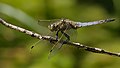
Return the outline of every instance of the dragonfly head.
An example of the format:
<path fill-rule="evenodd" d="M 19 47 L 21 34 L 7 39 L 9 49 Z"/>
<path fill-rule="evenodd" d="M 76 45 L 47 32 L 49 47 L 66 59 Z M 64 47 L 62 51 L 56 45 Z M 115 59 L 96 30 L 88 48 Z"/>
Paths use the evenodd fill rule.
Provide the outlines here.
<path fill-rule="evenodd" d="M 48 27 L 51 31 L 55 31 L 59 30 L 60 25 L 58 24 L 65 23 L 65 20 L 67 19 L 61 19 L 61 20 L 52 24 L 48 25 Z"/>
<path fill-rule="evenodd" d="M 48 28 L 52 31 L 55 31 L 55 25 L 54 24 L 50 24 L 49 26 L 48 24 Z"/>

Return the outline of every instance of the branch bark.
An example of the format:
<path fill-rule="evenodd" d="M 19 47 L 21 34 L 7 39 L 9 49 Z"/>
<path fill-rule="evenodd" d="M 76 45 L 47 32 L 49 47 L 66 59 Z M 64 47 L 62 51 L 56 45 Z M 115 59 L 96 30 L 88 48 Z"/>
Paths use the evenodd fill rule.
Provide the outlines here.
<path fill-rule="evenodd" d="M 107 51 L 103 49 L 92 47 L 83 45 L 79 43 L 68 41 L 61 40 L 59 41 L 54 38 L 55 37 L 49 36 L 44 36 L 29 30 L 16 26 L 9 23 L 8 23 L 2 19 L 0 17 L 0 23 L 5 26 L 9 28 L 13 29 L 26 34 L 32 37 L 42 40 L 46 40 L 50 42 L 52 41 L 53 43 L 57 42 L 62 43 L 60 42 L 64 42 L 64 44 L 71 45 L 71 46 L 75 46 L 75 47 L 83 49 L 83 50 L 95 53 L 106 54 L 108 55 L 120 57 L 120 53 L 116 53 Z"/>

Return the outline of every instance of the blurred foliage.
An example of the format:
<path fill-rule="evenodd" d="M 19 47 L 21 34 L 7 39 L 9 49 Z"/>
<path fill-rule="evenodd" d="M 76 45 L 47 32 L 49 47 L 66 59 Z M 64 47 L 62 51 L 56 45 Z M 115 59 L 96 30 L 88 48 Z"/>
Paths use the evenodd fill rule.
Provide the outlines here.
<path fill-rule="evenodd" d="M 90 21 L 104 19 L 114 17 L 117 19 L 115 22 L 104 24 L 82 28 L 77 30 L 78 34 L 75 42 L 79 42 L 85 45 L 97 47 L 105 49 L 109 51 L 118 52 L 120 52 L 120 24 L 119 20 L 120 14 L 120 7 L 119 9 L 120 4 L 120 0 L 0 0 L 0 17 L 6 20 L 6 21 L 21 27 L 23 27 L 27 29 L 32 30 L 41 34 L 46 35 L 50 32 L 43 26 L 37 24 L 38 19 L 50 19 L 67 18 L 75 21 L 79 21 L 83 22 L 84 21 Z M 42 41 L 34 47 L 30 53 L 30 47 L 39 40 L 36 39 L 31 37 L 17 31 L 9 29 L 2 25 L 0 25 L 0 68 L 102 68 L 119 68 L 120 61 L 118 60 L 119 58 L 117 57 L 105 55 L 91 53 L 74 47 L 70 47 L 69 45 L 64 45 L 57 55 L 54 56 L 50 59 L 48 59 L 48 55 L 49 51 L 52 47 L 50 43 L 46 41 Z"/>

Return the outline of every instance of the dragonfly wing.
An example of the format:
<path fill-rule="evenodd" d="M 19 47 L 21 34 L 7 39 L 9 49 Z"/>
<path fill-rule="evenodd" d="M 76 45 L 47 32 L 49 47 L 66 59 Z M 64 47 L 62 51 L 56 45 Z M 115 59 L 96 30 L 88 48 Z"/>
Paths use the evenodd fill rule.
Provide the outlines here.
<path fill-rule="evenodd" d="M 60 21 L 60 19 L 55 19 L 51 20 L 38 20 L 38 24 L 43 27 L 45 28 L 45 32 L 42 34 L 46 34 L 45 35 L 51 32 L 48 28 L 48 24 L 49 25 L 58 21 Z M 54 34 L 49 34 L 52 36 Z"/>
<path fill-rule="evenodd" d="M 48 24 L 49 25 L 58 21 L 60 21 L 60 19 L 55 19 L 51 20 L 38 20 L 38 24 L 41 26 L 48 28 Z"/>
<path fill-rule="evenodd" d="M 102 20 L 90 22 L 86 22 L 82 23 L 80 22 L 76 22 L 76 26 L 78 27 L 82 27 L 94 25 L 99 24 L 111 22 L 115 20 L 116 19 L 112 18 L 110 19 Z"/>
<path fill-rule="evenodd" d="M 38 23 L 39 25 L 47 28 L 47 27 L 50 23 L 50 20 L 38 20 Z"/>
<path fill-rule="evenodd" d="M 70 36 L 70 40 L 72 41 L 76 41 L 78 33 L 77 30 L 73 29 L 71 29 L 65 32 Z"/>
<path fill-rule="evenodd" d="M 48 57 L 49 59 L 55 55 L 56 55 L 63 45 L 63 43 L 60 43 L 56 42 L 53 46 L 48 55 Z"/>

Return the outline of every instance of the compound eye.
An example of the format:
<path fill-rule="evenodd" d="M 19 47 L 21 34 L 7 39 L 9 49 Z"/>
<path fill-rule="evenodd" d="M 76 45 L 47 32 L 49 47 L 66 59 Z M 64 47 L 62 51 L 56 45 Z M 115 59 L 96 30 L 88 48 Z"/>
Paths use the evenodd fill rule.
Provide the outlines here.
<path fill-rule="evenodd" d="M 61 21 L 63 22 L 65 20 L 62 19 Z"/>
<path fill-rule="evenodd" d="M 53 24 L 51 24 L 50 27 L 53 28 Z"/>
<path fill-rule="evenodd" d="M 52 31 L 53 31 L 57 28 L 55 28 L 55 24 L 51 24 L 47 27 Z"/>
<path fill-rule="evenodd" d="M 53 24 L 52 24 L 47 27 L 51 30 L 52 30 L 54 26 Z"/>

